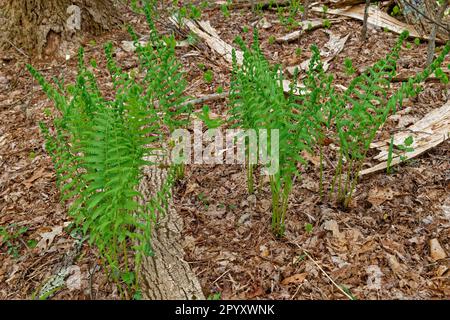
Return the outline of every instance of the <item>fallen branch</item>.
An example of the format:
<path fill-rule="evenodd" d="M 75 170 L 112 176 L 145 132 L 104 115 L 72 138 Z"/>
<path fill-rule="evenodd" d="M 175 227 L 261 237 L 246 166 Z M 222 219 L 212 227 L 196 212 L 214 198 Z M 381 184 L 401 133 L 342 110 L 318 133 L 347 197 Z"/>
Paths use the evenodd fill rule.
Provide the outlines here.
<path fill-rule="evenodd" d="M 235 49 L 229 44 L 222 40 L 215 29 L 210 25 L 209 21 L 196 21 L 188 19 L 182 19 L 181 25 L 188 28 L 200 38 L 204 40 L 209 47 L 227 61 L 231 67 L 233 62 L 232 55 L 234 49 L 236 56 L 237 64 L 241 66 L 243 63 L 243 52 L 239 50 Z M 282 85 L 283 83 L 283 91 L 287 93 L 291 92 L 291 81 L 284 79 Z M 169 18 L 169 21 L 179 28 L 180 28 L 178 21 L 179 20 L 174 17 Z M 301 94 L 299 90 L 303 87 L 299 84 L 294 89 L 293 93 L 297 95 Z"/>
<path fill-rule="evenodd" d="M 307 31 L 311 31 L 323 26 L 323 20 L 321 19 L 312 19 L 314 20 L 303 21 L 299 31 L 297 30 L 288 34 L 284 36 L 280 37 L 279 37 L 275 40 L 280 43 L 286 43 L 294 41 L 300 38 L 302 34 L 303 34 Z"/>
<path fill-rule="evenodd" d="M 224 92 L 219 94 L 219 93 L 207 95 L 191 100 L 185 102 L 181 104 L 181 106 L 192 105 L 194 105 L 202 103 L 209 101 L 213 101 L 223 99 L 229 96 L 229 92 Z"/>
<path fill-rule="evenodd" d="M 371 6 L 369 7 L 367 23 L 381 28 L 385 28 L 395 33 L 400 34 L 406 30 L 409 32 L 410 37 L 417 38 L 426 39 L 428 40 L 429 36 L 425 35 L 421 35 L 414 26 L 404 23 L 396 19 L 384 12 L 375 7 Z M 328 9 L 327 14 L 337 15 L 342 16 L 350 17 L 359 20 L 364 21 L 364 15 L 365 5 L 359 5 L 346 9 Z M 310 10 L 323 13 L 323 9 L 320 7 L 314 7 Z"/>

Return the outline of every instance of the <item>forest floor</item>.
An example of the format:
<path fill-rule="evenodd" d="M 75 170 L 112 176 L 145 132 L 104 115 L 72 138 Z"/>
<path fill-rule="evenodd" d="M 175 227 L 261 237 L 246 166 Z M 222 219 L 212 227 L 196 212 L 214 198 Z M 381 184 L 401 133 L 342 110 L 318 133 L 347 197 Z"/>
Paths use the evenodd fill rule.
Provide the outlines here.
<path fill-rule="evenodd" d="M 188 166 L 185 179 L 177 185 L 174 193 L 175 206 L 184 218 L 185 258 L 200 280 L 205 296 L 220 292 L 222 299 L 348 299 L 335 284 L 357 299 L 448 299 L 450 295 L 450 262 L 449 257 L 435 261 L 430 251 L 430 240 L 437 239 L 444 251 L 450 254 L 450 144 L 448 140 L 424 154 L 396 167 L 393 173 L 387 175 L 385 171 L 362 177 L 349 210 L 344 212 L 330 202 L 321 201 L 314 159 L 295 185 L 289 206 L 285 238 L 274 238 L 270 228 L 270 191 L 267 186 L 258 187 L 254 195 L 248 196 L 245 173 L 239 166 Z M 67 231 L 71 221 L 59 199 L 52 162 L 43 147 L 44 143 L 38 122 L 50 123 L 54 108 L 24 67 L 30 61 L 46 78 L 63 77 L 68 84 L 76 77 L 78 58 L 31 61 L 17 52 L 11 51 L 0 56 L 0 227 L 15 231 L 25 226 L 26 231 L 9 245 L 0 246 L 0 299 L 29 299 L 63 263 L 76 239 Z M 329 32 L 340 37 L 350 35 L 343 49 L 331 62 L 329 69 L 338 84 L 348 85 L 350 79 L 344 71 L 344 58 L 351 58 L 356 69 L 360 71 L 385 56 L 396 42 L 398 35 L 370 26 L 367 42 L 360 41 L 361 22 L 351 19 L 335 19 L 328 29 L 322 28 L 305 32 L 299 40 L 288 44 L 273 43 L 272 38 L 289 33 L 273 11 L 264 11 L 263 15 L 272 26 L 260 30 L 261 48 L 270 62 L 282 64 L 284 68 L 298 64 L 310 56 L 309 46 L 316 43 L 321 49 L 329 39 Z M 215 93 L 218 87 L 229 90 L 230 67 L 224 59 L 212 51 L 201 41 L 195 46 L 178 47 L 177 54 L 183 66 L 188 82 L 187 94 L 194 97 Z M 53 299 L 119 299 L 116 286 L 110 283 L 100 267 L 97 251 L 84 243 L 63 287 L 54 294 Z M 424 83 L 424 89 L 417 97 L 406 102 L 404 116 L 389 119 L 376 139 L 387 139 L 391 133 L 403 130 L 430 111 L 443 105 L 449 98 L 449 88 L 436 80 Z M 105 41 L 112 41 L 116 48 L 116 58 L 124 67 L 133 68 L 136 64 L 135 54 L 125 51 L 122 41 L 129 41 L 130 37 L 124 29 L 92 39 L 85 38 L 86 58 L 99 61 L 95 71 L 103 90 L 111 89 L 102 48 Z M 231 44 L 238 34 L 251 43 L 251 23 L 257 21 L 249 10 L 232 10 L 226 19 L 220 9 L 204 11 L 203 19 L 208 20 L 224 41 Z M 426 58 L 426 44 L 411 42 L 410 48 L 403 48 L 398 66 L 398 74 L 411 75 L 423 69 Z M 144 17 L 129 11 L 124 16 L 140 34 L 148 33 Z M 212 112 L 217 115 L 225 115 L 229 107 L 226 99 L 209 103 Z M 206 82 L 203 75 L 206 69 L 214 70 L 213 82 Z M 162 33 L 172 32 L 168 25 L 157 24 Z M 334 155 L 331 143 L 325 152 L 331 159 Z M 332 167 L 326 164 L 325 176 L 331 175 Z M 312 17 L 323 18 L 323 14 L 311 13 Z M 250 32 L 243 32 L 243 26 L 249 26 Z M 312 230 L 306 230 L 305 224 L 312 224 Z M 377 163 L 369 159 L 367 167 Z"/>

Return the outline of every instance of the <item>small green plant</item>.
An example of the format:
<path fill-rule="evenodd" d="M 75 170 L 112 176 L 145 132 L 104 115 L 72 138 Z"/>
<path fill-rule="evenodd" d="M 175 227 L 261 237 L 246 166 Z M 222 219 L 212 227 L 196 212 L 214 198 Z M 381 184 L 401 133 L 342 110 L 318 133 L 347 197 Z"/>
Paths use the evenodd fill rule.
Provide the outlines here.
<path fill-rule="evenodd" d="M 276 42 L 276 37 L 273 35 L 271 35 L 268 39 L 269 44 L 272 45 Z"/>
<path fill-rule="evenodd" d="M 399 57 L 399 53 L 403 43 L 408 36 L 408 32 L 404 32 L 391 52 L 386 58 L 381 60 L 353 80 L 343 96 L 336 98 L 339 111 L 336 115 L 336 128 L 339 141 L 339 159 L 332 185 L 331 191 L 336 193 L 337 200 L 347 209 L 350 202 L 359 177 L 359 172 L 372 142 L 378 130 L 385 122 L 388 116 L 396 111 L 397 105 L 401 105 L 404 98 L 416 95 L 420 90 L 420 83 L 439 68 L 450 49 L 450 42 L 444 47 L 439 57 L 425 70 L 402 84 L 400 88 L 389 98 L 386 93 L 396 72 L 396 62 Z"/>
<path fill-rule="evenodd" d="M 244 53 L 244 62 L 242 68 L 237 65 L 235 51 L 233 55 L 233 73 L 231 87 L 230 98 L 232 105 L 230 121 L 235 122 L 235 126 L 253 130 L 266 129 L 271 142 L 272 129 L 276 129 L 279 134 L 279 170 L 269 175 L 270 185 L 272 196 L 272 230 L 278 236 L 282 236 L 284 232 L 288 201 L 291 192 L 294 179 L 299 173 L 296 163 L 304 161 L 299 155 L 302 150 L 307 150 L 311 140 L 308 123 L 310 119 L 310 113 L 314 110 L 309 110 L 307 105 L 297 104 L 292 95 L 286 97 L 283 91 L 283 76 L 279 66 L 272 67 L 265 58 L 259 46 L 259 39 L 257 30 L 255 29 L 252 48 L 247 47 L 241 38 L 235 39 Z M 252 193 L 254 189 L 253 175 L 254 165 L 249 162 L 251 157 L 257 158 L 256 154 L 250 153 L 250 147 L 246 159 L 248 192 Z M 295 108 L 304 112 L 291 112 Z M 269 143 L 268 149 L 275 147 Z M 296 89 L 292 86 L 291 91 Z"/>
<path fill-rule="evenodd" d="M 324 19 L 323 22 L 323 26 L 326 28 L 330 28 L 331 26 L 331 21 L 328 19 Z"/>
<path fill-rule="evenodd" d="M 399 6 L 395 5 L 392 10 L 391 15 L 391 16 L 395 16 L 399 15 L 401 10 L 400 10 Z"/>
<path fill-rule="evenodd" d="M 15 224 L 12 224 L 6 227 L 0 227 L 0 249 L 5 246 L 6 250 L 6 253 L 10 255 L 15 259 L 19 258 L 20 254 L 21 240 L 22 236 L 28 231 L 27 227 L 19 227 Z M 28 243 L 32 244 L 31 242 Z"/>
<path fill-rule="evenodd" d="M 295 50 L 295 54 L 298 58 L 299 57 L 302 55 L 302 49 L 300 48 L 296 48 Z"/>
<path fill-rule="evenodd" d="M 212 70 L 210 69 L 206 71 L 205 71 L 203 75 L 203 78 L 206 83 L 208 83 L 208 84 L 213 82 L 214 78 L 214 74 Z"/>
<path fill-rule="evenodd" d="M 202 112 L 198 113 L 197 116 L 200 120 L 202 120 L 208 129 L 213 129 L 217 128 L 221 126 L 223 122 L 221 119 L 211 119 L 210 116 L 210 110 L 209 106 L 205 105 L 202 109 Z"/>
<path fill-rule="evenodd" d="M 309 223 L 306 223 L 305 226 L 305 231 L 308 233 L 312 233 L 313 229 L 313 225 Z"/>
<path fill-rule="evenodd" d="M 242 30 L 243 30 L 244 33 L 248 33 L 249 31 L 249 27 L 247 26 L 243 26 Z"/>
<path fill-rule="evenodd" d="M 224 92 L 224 90 L 222 86 L 218 86 L 216 89 L 216 93 L 220 94 Z"/>
<path fill-rule="evenodd" d="M 414 141 L 412 136 L 408 136 L 404 141 L 403 144 L 401 144 L 396 146 L 400 151 L 400 161 L 403 162 L 407 160 L 407 158 L 406 153 L 415 151 L 414 150 L 414 148 L 412 146 Z"/>
<path fill-rule="evenodd" d="M 345 72 L 349 76 L 354 74 L 356 71 L 354 67 L 353 66 L 352 60 L 349 58 L 345 58 L 344 62 Z"/>
<path fill-rule="evenodd" d="M 414 42 L 416 46 L 420 46 L 421 42 L 420 38 L 416 38 L 415 37 Z"/>
<path fill-rule="evenodd" d="M 449 79 L 447 75 L 441 68 L 437 68 L 434 73 L 435 73 L 435 75 L 442 83 L 447 84 L 449 83 Z"/>
<path fill-rule="evenodd" d="M 209 295 L 207 299 L 208 300 L 221 300 L 221 294 L 219 291 L 218 293 L 214 293 Z"/>
<path fill-rule="evenodd" d="M 228 4 L 222 4 L 220 7 L 222 13 L 225 18 L 229 18 L 230 17 L 230 13 L 229 9 Z"/>
<path fill-rule="evenodd" d="M 189 17 L 192 19 L 201 19 L 202 13 L 202 9 L 192 4 L 190 4 L 189 9 Z"/>

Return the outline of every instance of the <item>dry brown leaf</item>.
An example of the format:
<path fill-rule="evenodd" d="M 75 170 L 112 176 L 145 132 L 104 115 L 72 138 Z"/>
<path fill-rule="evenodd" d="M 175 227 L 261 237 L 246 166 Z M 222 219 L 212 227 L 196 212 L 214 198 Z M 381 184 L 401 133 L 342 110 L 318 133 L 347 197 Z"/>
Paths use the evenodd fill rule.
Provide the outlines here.
<path fill-rule="evenodd" d="M 370 189 L 367 200 L 373 205 L 375 206 L 379 206 L 380 205 L 386 201 L 394 199 L 394 197 L 400 195 L 400 193 L 396 192 L 391 188 L 390 187 L 382 188 L 384 187 L 375 186 L 374 188 Z"/>
<path fill-rule="evenodd" d="M 433 238 L 435 239 L 430 240 L 430 255 L 432 260 L 435 261 L 443 259 L 447 257 L 447 255 L 446 253 L 440 244 L 438 240 L 439 239 Z"/>
<path fill-rule="evenodd" d="M 297 285 L 302 283 L 306 278 L 308 274 L 306 273 L 299 273 L 301 274 L 296 274 L 292 276 L 286 278 L 280 283 L 283 285 L 295 284 Z"/>
<path fill-rule="evenodd" d="M 52 228 L 52 231 L 43 233 L 40 235 L 42 238 L 38 243 L 36 247 L 38 250 L 42 251 L 47 250 L 54 240 L 55 237 L 61 234 L 63 230 L 63 226 L 57 226 Z"/>

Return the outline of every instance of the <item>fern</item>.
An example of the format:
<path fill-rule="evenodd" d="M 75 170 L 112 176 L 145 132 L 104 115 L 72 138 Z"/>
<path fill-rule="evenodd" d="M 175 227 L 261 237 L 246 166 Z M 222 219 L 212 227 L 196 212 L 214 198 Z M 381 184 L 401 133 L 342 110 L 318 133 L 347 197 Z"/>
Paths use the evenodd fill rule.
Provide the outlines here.
<path fill-rule="evenodd" d="M 301 156 L 301 152 L 320 153 L 320 195 L 324 192 L 323 177 L 323 146 L 327 137 L 332 134 L 339 147 L 336 169 L 331 186 L 331 192 L 344 207 L 348 207 L 358 180 L 358 175 L 371 144 L 377 133 L 390 114 L 394 113 L 405 97 L 414 96 L 420 89 L 420 83 L 439 68 L 450 49 L 449 43 L 445 46 L 440 55 L 433 64 L 415 77 L 406 82 L 389 98 L 388 93 L 392 79 L 396 73 L 396 64 L 403 43 L 408 36 L 408 32 L 402 33 L 397 43 L 385 59 L 380 60 L 362 74 L 352 80 L 347 90 L 341 94 L 335 91 L 333 84 L 333 76 L 325 73 L 317 46 L 311 46 L 312 56 L 302 87 L 292 83 L 288 96 L 283 91 L 283 75 L 278 66 L 270 66 L 260 49 L 257 30 L 255 30 L 252 48 L 247 47 L 239 37 L 236 41 L 244 54 L 243 66 L 238 66 L 235 53 L 233 53 L 233 70 L 230 95 L 232 120 L 236 126 L 246 129 L 278 129 L 280 133 L 279 150 L 279 171 L 269 177 L 272 195 L 272 228 L 277 235 L 283 235 L 288 202 L 295 178 L 300 175 L 299 165 L 306 162 Z M 253 189 L 252 165 L 247 165 L 248 172 L 249 192 Z"/>
<path fill-rule="evenodd" d="M 51 129 L 40 124 L 47 142 L 46 147 L 54 162 L 62 200 L 68 204 L 70 214 L 85 233 L 89 234 L 89 241 L 97 246 L 114 280 L 118 282 L 122 280 L 129 285 L 131 279 L 138 279 L 130 275 L 128 256 L 130 252 L 134 251 L 135 265 L 138 266 L 142 255 L 151 255 L 151 228 L 161 214 L 165 213 L 171 193 L 175 169 L 171 166 L 167 179 L 160 190 L 155 190 L 153 198 L 146 203 L 143 195 L 138 190 L 142 175 L 142 168 L 147 165 L 158 165 L 167 161 L 160 157 L 171 130 L 187 124 L 188 108 L 183 106 L 185 83 L 180 65 L 175 58 L 173 38 L 163 38 L 158 35 L 151 19 L 150 8 L 146 5 L 146 12 L 151 31 L 151 43 L 144 47 L 137 44 L 142 77 L 124 72 L 113 59 L 111 43 L 105 46 L 105 53 L 115 92 L 113 100 L 104 98 L 93 73 L 87 69 L 84 63 L 84 50 L 80 48 L 78 75 L 74 84 L 65 88 L 52 86 L 31 65 L 27 68 L 37 80 L 50 99 L 54 101 L 58 114 Z"/>

